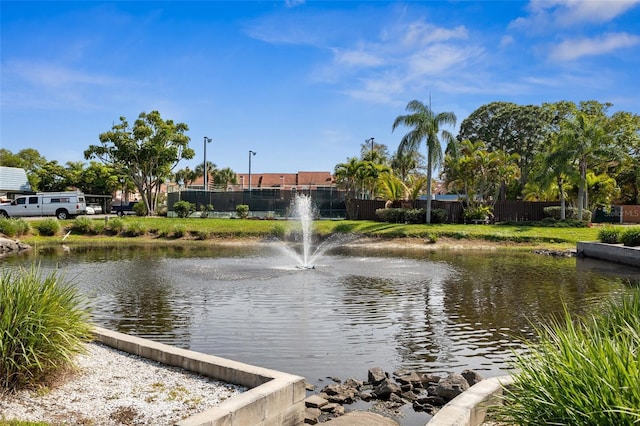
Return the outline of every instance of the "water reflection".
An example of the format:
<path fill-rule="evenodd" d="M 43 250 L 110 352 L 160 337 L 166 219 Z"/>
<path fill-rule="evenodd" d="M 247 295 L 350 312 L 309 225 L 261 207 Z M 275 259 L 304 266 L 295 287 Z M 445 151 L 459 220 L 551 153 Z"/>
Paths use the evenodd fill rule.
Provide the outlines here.
<path fill-rule="evenodd" d="M 479 369 L 486 377 L 505 373 L 512 350 L 521 348 L 519 338 L 532 336 L 532 324 L 562 313 L 565 302 L 571 312 L 585 313 L 611 297 L 619 297 L 640 281 L 640 270 L 586 259 L 560 259 L 524 253 L 502 252 L 449 252 L 349 250 L 344 247 L 318 259 L 313 270 L 298 270 L 277 247 L 249 246 L 108 248 L 104 247 L 41 252 L 35 255 L 2 259 L 3 268 L 38 262 L 46 269 L 59 268 L 90 297 L 96 322 L 105 327 L 236 360 L 305 376 L 309 382 L 321 386 L 326 376 L 366 378 L 366 369 L 379 365 L 389 372 L 403 367 L 433 373 L 458 372 L 467 368 Z"/>

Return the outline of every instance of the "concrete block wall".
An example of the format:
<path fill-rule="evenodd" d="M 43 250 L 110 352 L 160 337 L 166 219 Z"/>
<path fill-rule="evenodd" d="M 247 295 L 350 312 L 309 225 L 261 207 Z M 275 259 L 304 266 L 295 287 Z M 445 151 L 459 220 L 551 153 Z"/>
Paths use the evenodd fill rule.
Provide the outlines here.
<path fill-rule="evenodd" d="M 177 423 L 181 426 L 244 426 L 248 425 L 263 426 L 287 426 L 302 425 L 304 421 L 304 401 L 306 394 L 304 378 L 286 373 L 254 366 L 214 356 L 174 347 L 165 344 L 96 327 L 95 332 L 96 340 L 111 347 L 168 365 L 177 367 L 218 380 L 247 387 L 249 390 L 214 407 Z"/>

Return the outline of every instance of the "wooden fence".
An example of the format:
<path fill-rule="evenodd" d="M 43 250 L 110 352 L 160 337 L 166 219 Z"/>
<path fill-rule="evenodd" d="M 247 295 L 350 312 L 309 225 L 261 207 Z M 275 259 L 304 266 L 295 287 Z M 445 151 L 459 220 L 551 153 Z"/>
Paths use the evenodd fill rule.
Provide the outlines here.
<path fill-rule="evenodd" d="M 494 207 L 494 219 L 496 222 L 511 221 L 534 221 L 544 219 L 544 207 L 559 206 L 559 202 L 535 202 L 507 201 L 505 202 L 497 202 Z M 379 200 L 352 200 L 356 204 L 357 220 L 376 220 L 375 211 L 385 207 L 385 201 Z M 441 201 L 434 201 L 432 203 L 432 209 L 443 209 L 447 211 L 449 223 L 464 223 L 463 206 L 461 202 Z M 406 207 L 419 208 L 426 208 L 426 200 L 416 200 L 409 203 Z"/>

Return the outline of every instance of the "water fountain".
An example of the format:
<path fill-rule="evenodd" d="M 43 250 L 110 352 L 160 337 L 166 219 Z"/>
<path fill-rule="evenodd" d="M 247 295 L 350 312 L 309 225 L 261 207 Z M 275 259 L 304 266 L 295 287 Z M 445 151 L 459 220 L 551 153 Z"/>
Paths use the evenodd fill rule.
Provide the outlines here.
<path fill-rule="evenodd" d="M 298 251 L 285 242 L 280 242 L 282 250 L 297 262 L 296 268 L 306 270 L 311 269 L 315 269 L 314 261 L 329 249 L 339 243 L 341 239 L 339 235 L 335 235 L 313 248 L 313 222 L 316 215 L 315 206 L 310 196 L 302 194 L 296 194 L 291 203 L 291 207 L 292 217 L 297 220 L 294 223 L 294 228 L 299 228 L 300 242 Z"/>

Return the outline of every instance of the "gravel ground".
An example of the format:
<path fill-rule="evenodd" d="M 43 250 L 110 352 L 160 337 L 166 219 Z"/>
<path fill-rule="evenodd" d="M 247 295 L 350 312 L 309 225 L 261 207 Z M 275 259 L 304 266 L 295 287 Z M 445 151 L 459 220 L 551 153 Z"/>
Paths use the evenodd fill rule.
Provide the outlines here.
<path fill-rule="evenodd" d="M 87 345 L 88 354 L 76 357 L 80 372 L 64 378 L 59 385 L 44 391 L 23 391 L 13 394 L 0 396 L 0 419 L 19 419 L 25 421 L 44 421 L 54 425 L 168 425 L 217 405 L 221 402 L 243 392 L 246 388 L 217 381 L 122 352 L 97 343 L 91 343 Z"/>

